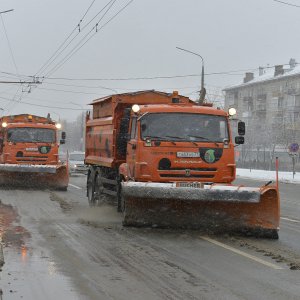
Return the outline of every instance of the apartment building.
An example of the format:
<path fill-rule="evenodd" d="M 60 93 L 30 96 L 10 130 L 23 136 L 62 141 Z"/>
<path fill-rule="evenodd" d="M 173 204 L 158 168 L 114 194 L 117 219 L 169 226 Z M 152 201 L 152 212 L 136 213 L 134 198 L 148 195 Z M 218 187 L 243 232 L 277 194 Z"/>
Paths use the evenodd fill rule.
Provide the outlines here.
<path fill-rule="evenodd" d="M 246 122 L 248 130 L 247 142 L 246 149 L 271 149 L 279 151 L 288 152 L 288 144 L 296 142 L 300 144 L 300 65 L 296 63 L 296 59 L 290 59 L 289 64 L 285 65 L 278 65 L 271 67 L 264 68 L 260 67 L 256 73 L 248 72 L 245 75 L 242 82 L 224 89 L 225 95 L 225 108 L 234 107 L 238 110 L 238 118 Z"/>

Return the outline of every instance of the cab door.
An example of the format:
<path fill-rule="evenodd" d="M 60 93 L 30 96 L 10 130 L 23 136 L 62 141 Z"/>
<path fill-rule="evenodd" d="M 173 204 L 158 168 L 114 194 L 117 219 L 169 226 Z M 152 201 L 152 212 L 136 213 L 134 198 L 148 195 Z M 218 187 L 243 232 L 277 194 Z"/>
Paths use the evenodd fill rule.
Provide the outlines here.
<path fill-rule="evenodd" d="M 135 116 L 133 116 L 131 122 L 130 130 L 129 135 L 129 140 L 127 144 L 127 160 L 128 170 L 128 174 L 131 179 L 134 179 L 136 171 L 136 163 L 137 143 L 137 117 Z"/>

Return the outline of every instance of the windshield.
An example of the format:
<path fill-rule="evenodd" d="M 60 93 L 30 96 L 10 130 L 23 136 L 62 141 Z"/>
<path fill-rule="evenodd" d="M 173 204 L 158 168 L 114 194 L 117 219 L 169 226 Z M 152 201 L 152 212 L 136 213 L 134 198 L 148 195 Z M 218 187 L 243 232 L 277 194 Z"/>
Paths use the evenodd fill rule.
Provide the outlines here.
<path fill-rule="evenodd" d="M 7 136 L 7 140 L 10 142 L 39 142 L 54 143 L 55 141 L 55 130 L 51 129 L 43 128 L 39 128 L 23 127 L 21 128 L 12 128 L 8 129 Z"/>
<path fill-rule="evenodd" d="M 223 142 L 224 139 L 228 139 L 228 130 L 227 119 L 223 116 L 208 115 L 202 114 L 180 113 L 152 113 L 144 116 L 141 120 L 141 136 L 143 140 L 147 138 L 152 138 L 164 140 L 169 140 L 176 141 L 174 140 L 187 141 L 198 141 L 202 142 L 204 141 Z"/>
<path fill-rule="evenodd" d="M 70 154 L 69 160 L 74 161 L 84 161 L 85 155 L 86 154 L 82 154 L 78 153 L 79 154 Z"/>

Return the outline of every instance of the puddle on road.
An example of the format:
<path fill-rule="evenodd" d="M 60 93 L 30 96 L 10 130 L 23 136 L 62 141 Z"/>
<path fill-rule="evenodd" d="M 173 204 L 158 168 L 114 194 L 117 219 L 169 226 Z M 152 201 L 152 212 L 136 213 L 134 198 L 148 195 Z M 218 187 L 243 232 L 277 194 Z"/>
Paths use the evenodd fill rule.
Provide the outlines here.
<path fill-rule="evenodd" d="M 4 247 L 13 247 L 18 249 L 22 249 L 25 245 L 25 240 L 30 237 L 30 233 L 26 229 L 21 226 L 15 225 L 19 220 L 19 216 L 13 206 L 4 204 L 0 201 L 0 240 Z"/>
<path fill-rule="evenodd" d="M 58 267 L 52 258 L 48 250 L 29 246 L 32 242 L 30 233 L 23 227 L 18 225 L 20 220 L 17 210 L 11 205 L 3 204 L 0 199 L 0 264 L 2 258 L 2 266 L 0 266 L 0 300 L 8 298 L 12 300 L 25 298 L 24 299 L 40 300 L 45 298 L 50 299 L 80 299 L 69 279 L 59 272 Z"/>

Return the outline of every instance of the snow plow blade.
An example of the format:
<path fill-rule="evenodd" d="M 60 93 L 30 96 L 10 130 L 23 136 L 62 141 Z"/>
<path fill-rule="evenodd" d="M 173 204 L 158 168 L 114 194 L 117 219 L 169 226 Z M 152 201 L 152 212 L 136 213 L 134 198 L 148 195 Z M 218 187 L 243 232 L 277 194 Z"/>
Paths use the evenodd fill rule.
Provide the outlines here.
<path fill-rule="evenodd" d="M 0 185 L 7 187 L 14 187 L 19 186 L 32 188 L 51 188 L 63 190 L 66 190 L 68 185 L 69 180 L 68 165 L 31 165 L 9 164 L 0 164 Z"/>
<path fill-rule="evenodd" d="M 205 185 L 201 188 L 176 187 L 176 184 L 126 182 L 122 184 L 122 196 L 125 202 L 125 208 L 123 226 L 135 226 L 139 227 L 146 226 L 165 228 L 202 229 L 208 232 L 220 233 L 241 232 L 245 234 L 277 239 L 279 226 L 279 197 L 278 192 L 275 186 L 264 186 L 260 188 L 255 188 L 227 185 Z"/>

